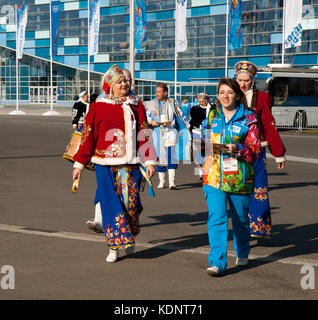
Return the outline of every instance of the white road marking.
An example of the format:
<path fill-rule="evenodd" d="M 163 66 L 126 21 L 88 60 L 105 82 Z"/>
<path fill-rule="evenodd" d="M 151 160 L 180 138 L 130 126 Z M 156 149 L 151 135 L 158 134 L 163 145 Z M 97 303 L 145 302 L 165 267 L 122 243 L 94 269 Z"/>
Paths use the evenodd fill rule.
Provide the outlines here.
<path fill-rule="evenodd" d="M 41 236 L 64 239 L 97 242 L 105 242 L 104 236 L 100 235 L 90 235 L 78 233 L 65 232 L 61 231 L 55 232 L 54 231 L 50 232 L 37 230 L 20 226 L 14 226 L 10 225 L 0 224 L 0 231 L 5 231 L 9 232 L 26 234 L 31 235 Z M 288 258 L 284 258 L 277 256 L 268 256 L 262 255 L 250 254 L 249 257 L 250 260 L 261 260 L 267 262 L 276 262 L 284 264 L 318 266 L 318 260 L 312 259 Z M 171 251 L 180 251 L 190 253 L 209 255 L 210 248 L 203 247 L 194 249 L 189 249 L 185 247 L 178 246 L 172 245 L 163 242 L 161 243 L 152 244 L 148 242 L 136 241 L 136 245 L 139 247 L 150 248 L 163 249 Z M 236 257 L 235 252 L 228 249 L 228 256 L 232 257 Z"/>
<path fill-rule="evenodd" d="M 286 160 L 290 161 L 306 163 L 313 164 L 318 164 L 318 159 L 312 158 L 307 158 L 295 156 L 292 156 L 286 155 Z M 268 153 L 266 153 L 266 157 L 269 158 L 274 159 L 275 157 Z"/>

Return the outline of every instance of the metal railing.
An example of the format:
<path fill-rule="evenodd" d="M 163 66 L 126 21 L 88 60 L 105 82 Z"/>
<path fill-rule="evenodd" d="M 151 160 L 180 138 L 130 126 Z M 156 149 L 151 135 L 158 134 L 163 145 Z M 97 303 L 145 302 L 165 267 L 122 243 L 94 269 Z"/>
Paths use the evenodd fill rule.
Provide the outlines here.
<path fill-rule="evenodd" d="M 299 134 L 303 132 L 303 130 L 310 129 L 318 129 L 318 106 L 316 111 L 314 106 L 313 108 L 308 108 L 305 110 L 296 110 L 296 111 L 284 109 L 277 110 L 275 107 L 272 112 L 275 119 L 277 128 L 286 129 L 292 129 L 296 130 L 296 134 Z"/>

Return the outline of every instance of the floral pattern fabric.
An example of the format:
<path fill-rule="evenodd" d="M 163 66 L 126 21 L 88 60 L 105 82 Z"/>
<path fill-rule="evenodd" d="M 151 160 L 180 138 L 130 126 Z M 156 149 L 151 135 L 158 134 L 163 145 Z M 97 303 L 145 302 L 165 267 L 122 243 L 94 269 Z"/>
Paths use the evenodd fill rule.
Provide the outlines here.
<path fill-rule="evenodd" d="M 140 186 L 142 182 L 142 175 L 138 165 L 107 166 L 95 165 L 97 182 L 97 191 L 95 199 L 95 203 L 100 202 L 101 206 L 106 243 L 109 248 L 117 248 L 131 246 L 135 245 L 135 237 L 140 231 L 139 216 L 143 209 L 139 196 Z"/>
<path fill-rule="evenodd" d="M 268 183 L 266 165 L 266 149 L 262 147 L 262 153 L 261 157 L 256 160 L 255 165 L 255 171 L 256 169 L 254 192 L 250 198 L 249 207 L 250 229 L 252 237 L 270 238 L 272 230 L 271 217 L 271 213 L 269 201 L 268 188 Z"/>
<path fill-rule="evenodd" d="M 249 194 L 253 193 L 254 187 L 254 162 L 261 153 L 261 149 L 259 132 L 255 115 L 250 111 L 246 109 L 242 105 L 237 108 L 235 113 L 230 121 L 226 123 L 221 105 L 210 111 L 209 115 L 202 125 L 202 134 L 204 142 L 209 140 L 212 150 L 206 150 L 206 158 L 203 165 L 203 185 L 209 185 L 215 188 L 228 192 L 242 194 Z M 232 155 L 224 153 L 218 149 L 212 146 L 215 144 L 236 144 L 238 152 L 237 155 L 238 169 L 236 173 L 224 173 L 223 163 L 224 159 L 232 157 Z"/>

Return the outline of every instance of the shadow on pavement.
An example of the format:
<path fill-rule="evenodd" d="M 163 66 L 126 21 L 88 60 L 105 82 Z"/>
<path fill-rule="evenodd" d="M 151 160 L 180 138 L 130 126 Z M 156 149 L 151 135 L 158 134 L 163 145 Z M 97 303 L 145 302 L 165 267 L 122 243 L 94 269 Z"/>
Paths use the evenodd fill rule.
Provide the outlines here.
<path fill-rule="evenodd" d="M 270 176 L 288 176 L 289 174 L 285 172 L 275 172 L 269 173 L 268 171 L 267 175 Z"/>
<path fill-rule="evenodd" d="M 273 185 L 271 184 L 269 189 L 272 190 L 286 189 L 293 188 L 298 188 L 310 186 L 318 186 L 318 181 L 314 181 L 312 182 L 302 182 L 286 183 Z"/>
<path fill-rule="evenodd" d="M 231 274 L 277 261 L 286 258 L 301 256 L 318 252 L 318 223 L 290 228 L 292 224 L 285 224 L 273 226 L 273 234 L 271 239 L 259 239 L 257 246 L 262 247 L 280 248 L 281 249 L 261 259 L 250 260 L 248 265 L 243 267 L 236 267 L 227 269 L 226 274 Z M 208 236 L 207 232 L 201 234 L 191 235 L 175 238 L 154 240 L 149 243 L 168 241 L 170 242 L 168 243 L 144 250 L 134 254 L 134 258 L 145 259 L 150 259 L 159 257 L 168 254 L 173 251 L 178 251 L 186 248 L 189 249 L 193 249 L 209 245 Z M 229 229 L 229 239 L 232 235 L 232 231 Z"/>
<path fill-rule="evenodd" d="M 191 226 L 202 224 L 206 224 L 207 219 L 208 215 L 208 212 L 200 212 L 194 215 L 192 214 L 179 213 L 173 214 L 166 214 L 155 216 L 150 216 L 148 217 L 156 220 L 158 220 L 157 221 L 153 223 L 143 224 L 142 223 L 141 228 L 167 224 L 182 223 L 190 223 Z"/>
<path fill-rule="evenodd" d="M 58 154 L 54 155 L 38 155 L 22 156 L 12 156 L 4 157 L 0 157 L 0 160 L 4 160 L 17 159 L 22 159 L 39 158 L 45 158 L 56 157 L 60 157 L 63 155 L 61 154 Z"/>
<path fill-rule="evenodd" d="M 165 241 L 171 241 L 168 243 L 159 245 L 155 247 L 149 248 L 138 252 L 134 254 L 134 258 L 141 259 L 150 259 L 159 257 L 170 253 L 174 251 L 178 251 L 182 250 L 186 248 L 189 249 L 193 249 L 209 245 L 208 236 L 206 232 L 201 234 L 192 235 L 175 238 L 150 241 L 150 243 L 153 243 Z M 170 242 L 173 240 L 178 240 L 176 241 Z"/>
<path fill-rule="evenodd" d="M 180 190 L 194 188 L 202 188 L 202 182 L 200 182 L 196 183 L 182 184 L 180 185 L 179 183 L 177 186 L 177 190 Z"/>

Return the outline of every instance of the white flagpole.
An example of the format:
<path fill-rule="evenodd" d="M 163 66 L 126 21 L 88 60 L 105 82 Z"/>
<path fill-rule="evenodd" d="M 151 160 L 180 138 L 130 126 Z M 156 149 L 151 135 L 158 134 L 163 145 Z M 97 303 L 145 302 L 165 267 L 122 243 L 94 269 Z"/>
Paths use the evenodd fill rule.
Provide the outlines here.
<path fill-rule="evenodd" d="M 225 54 L 225 77 L 229 76 L 228 75 L 228 40 L 229 26 L 228 21 L 229 23 L 229 0 L 227 0 L 227 5 L 226 22 L 226 37 Z"/>
<path fill-rule="evenodd" d="M 16 18 L 16 109 L 8 113 L 11 115 L 25 115 L 25 112 L 19 110 L 19 75 L 18 58 L 18 49 L 19 51 L 18 44 L 19 41 L 18 36 L 18 24 L 17 11 L 18 9 L 16 4 L 15 8 Z"/>
<path fill-rule="evenodd" d="M 176 16 L 175 19 L 175 64 L 174 73 L 175 85 L 174 83 L 175 91 L 175 100 L 177 100 L 177 60 L 178 56 L 177 49 L 177 23 Z M 177 0 L 175 0 L 176 9 L 175 12 L 177 12 Z"/>
<path fill-rule="evenodd" d="M 130 54 L 130 70 L 132 81 L 131 87 L 134 88 L 135 84 L 135 16 L 134 18 L 135 12 L 135 0 L 130 0 L 130 42 L 129 46 Z"/>
<path fill-rule="evenodd" d="M 89 54 L 90 48 L 89 50 L 90 42 L 90 1 L 88 0 L 88 89 L 87 87 L 88 93 L 88 100 L 90 96 L 90 52 Z"/>
<path fill-rule="evenodd" d="M 16 51 L 16 110 L 18 113 L 19 107 L 19 83 L 18 79 L 19 81 L 19 77 L 18 60 L 18 51 Z M 16 34 L 17 36 L 17 33 Z"/>
<path fill-rule="evenodd" d="M 178 54 L 176 50 L 176 47 L 175 50 L 175 100 L 177 100 L 177 60 Z"/>
<path fill-rule="evenodd" d="M 50 1 L 50 107 L 51 113 L 53 110 L 53 87 L 52 89 L 53 83 L 53 71 L 52 54 L 52 18 L 51 1 L 51 0 Z"/>
<path fill-rule="evenodd" d="M 282 64 L 286 63 L 285 62 L 284 55 L 285 57 L 285 43 L 284 45 L 285 37 L 285 14 L 286 0 L 284 0 L 283 3 L 283 22 L 282 39 L 282 56 L 281 61 L 282 59 Z"/>
<path fill-rule="evenodd" d="M 53 60 L 52 58 L 53 54 L 52 49 L 53 51 L 52 44 L 52 6 L 51 4 L 52 0 L 50 0 L 50 8 L 49 6 L 50 14 L 50 111 L 48 111 L 42 114 L 42 115 L 47 116 L 54 115 L 52 116 L 59 115 L 61 114 L 53 110 Z"/>

